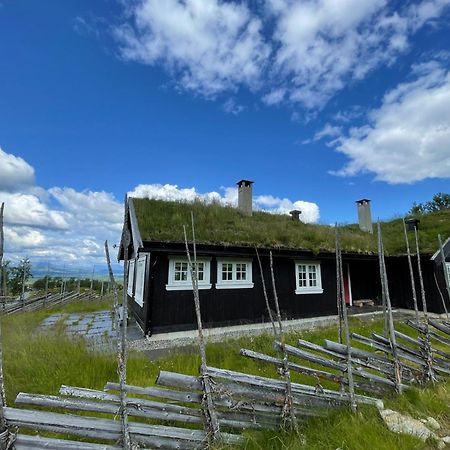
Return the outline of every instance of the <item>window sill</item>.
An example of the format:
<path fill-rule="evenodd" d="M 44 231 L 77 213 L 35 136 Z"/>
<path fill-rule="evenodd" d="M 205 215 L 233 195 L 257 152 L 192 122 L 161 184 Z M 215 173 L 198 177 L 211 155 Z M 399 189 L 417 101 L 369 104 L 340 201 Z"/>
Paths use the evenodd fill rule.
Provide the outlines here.
<path fill-rule="evenodd" d="M 232 282 L 228 283 L 223 283 L 219 284 L 217 282 L 215 286 L 216 288 L 217 289 L 237 289 L 252 288 L 254 287 L 254 283 L 247 283 L 249 282 L 243 283 Z"/>
<path fill-rule="evenodd" d="M 304 294 L 321 294 L 323 293 L 323 289 L 313 289 L 307 288 L 309 289 L 297 289 L 295 290 L 295 294 L 299 295 Z"/>
<path fill-rule="evenodd" d="M 187 283 L 189 284 L 171 285 L 166 284 L 166 290 L 169 291 L 187 290 L 191 291 L 193 290 L 192 283 Z M 211 289 L 212 285 L 213 284 L 199 284 L 197 289 L 202 290 Z"/>

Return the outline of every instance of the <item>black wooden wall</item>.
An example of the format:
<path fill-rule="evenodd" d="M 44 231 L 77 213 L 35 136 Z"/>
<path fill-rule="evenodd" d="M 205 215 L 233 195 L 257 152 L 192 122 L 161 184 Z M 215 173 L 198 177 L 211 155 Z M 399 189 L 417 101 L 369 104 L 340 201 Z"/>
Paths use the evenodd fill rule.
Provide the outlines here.
<path fill-rule="evenodd" d="M 205 326 L 249 323 L 268 321 L 268 317 L 259 268 L 256 258 L 253 258 L 252 271 L 254 287 L 242 289 L 215 289 L 217 274 L 216 260 L 212 256 L 211 265 L 211 277 L 212 289 L 200 290 L 200 298 L 202 317 Z M 151 265 L 152 263 L 151 280 L 148 299 L 150 304 L 146 328 L 152 332 L 192 329 L 196 327 L 196 321 L 193 303 L 192 291 L 167 291 L 165 287 L 168 280 L 168 254 L 152 252 Z M 325 291 L 321 294 L 295 294 L 296 284 L 294 258 L 274 258 L 274 269 L 281 312 L 284 319 L 332 314 L 336 314 L 336 292 L 335 267 L 333 259 L 326 260 L 321 259 L 322 286 Z M 274 308 L 269 261 L 268 257 L 261 257 L 264 270 L 264 277 L 272 308 Z"/>

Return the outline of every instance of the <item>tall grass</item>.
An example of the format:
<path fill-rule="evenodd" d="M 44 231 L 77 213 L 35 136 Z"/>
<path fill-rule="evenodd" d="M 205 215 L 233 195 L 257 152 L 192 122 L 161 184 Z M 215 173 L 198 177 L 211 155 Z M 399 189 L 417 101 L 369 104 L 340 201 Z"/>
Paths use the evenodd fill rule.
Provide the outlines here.
<path fill-rule="evenodd" d="M 106 302 L 81 302 L 52 310 L 30 313 L 4 318 L 2 322 L 3 327 L 4 365 L 8 404 L 12 405 L 15 397 L 19 391 L 56 395 L 61 384 L 99 389 L 103 389 L 105 382 L 118 380 L 115 354 L 91 350 L 84 338 L 71 338 L 65 335 L 62 322 L 57 323 L 52 333 L 38 333 L 38 326 L 47 315 L 57 312 L 91 312 L 109 306 Z M 317 450 L 330 449 L 369 450 L 400 450 L 437 448 L 433 442 L 424 443 L 412 437 L 390 433 L 386 428 L 375 409 L 362 406 L 354 416 L 344 408 L 334 412 L 325 418 L 305 420 L 299 429 L 303 437 L 275 432 L 245 432 L 247 438 L 244 448 L 248 450 Z M 272 349 L 272 336 L 265 335 L 253 338 L 243 338 L 207 345 L 208 365 L 270 377 L 278 377 L 275 367 L 239 356 L 239 349 L 243 347 L 270 354 L 276 354 Z M 450 434 L 450 387 L 447 382 L 421 389 L 414 389 L 401 396 L 392 395 L 385 399 L 386 406 L 418 417 L 434 416 Z M 128 383 L 145 386 L 153 385 L 159 370 L 169 370 L 187 374 L 197 375 L 200 362 L 198 349 L 194 345 L 191 349 L 175 350 L 154 361 L 141 353 L 131 353 L 128 365 Z M 294 344 L 300 337 L 320 344 L 324 338 L 337 339 L 336 328 L 326 328 L 308 332 L 288 333 L 287 343 Z M 379 320 L 361 321 L 352 317 L 351 324 L 352 331 L 367 334 L 372 330 L 381 331 L 383 323 Z M 312 383 L 312 379 L 293 373 L 293 381 Z M 405 332 L 407 328 L 398 323 L 397 328 Z"/>

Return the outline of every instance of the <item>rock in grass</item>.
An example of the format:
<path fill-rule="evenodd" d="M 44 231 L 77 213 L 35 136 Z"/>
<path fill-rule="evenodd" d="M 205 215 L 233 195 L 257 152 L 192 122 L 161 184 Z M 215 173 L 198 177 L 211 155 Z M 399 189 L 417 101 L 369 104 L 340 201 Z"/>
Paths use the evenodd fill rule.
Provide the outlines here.
<path fill-rule="evenodd" d="M 433 430 L 440 430 L 441 428 L 441 427 L 438 421 L 432 417 L 427 417 L 426 420 L 426 425 Z"/>
<path fill-rule="evenodd" d="M 424 441 L 425 441 L 429 438 L 439 439 L 438 436 L 420 421 L 409 416 L 401 414 L 395 411 L 388 409 L 380 410 L 380 414 L 389 430 L 396 433 L 408 434 L 419 438 Z"/>

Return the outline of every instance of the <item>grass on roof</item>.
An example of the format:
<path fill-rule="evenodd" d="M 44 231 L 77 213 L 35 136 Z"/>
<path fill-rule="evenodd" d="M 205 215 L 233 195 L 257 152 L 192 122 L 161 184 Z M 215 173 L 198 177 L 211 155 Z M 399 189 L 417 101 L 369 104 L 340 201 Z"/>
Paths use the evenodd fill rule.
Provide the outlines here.
<path fill-rule="evenodd" d="M 295 222 L 287 215 L 279 215 L 262 212 L 254 212 L 252 217 L 245 217 L 235 208 L 216 203 L 208 204 L 198 200 L 192 203 L 182 202 L 172 202 L 149 199 L 133 199 L 142 241 L 183 242 L 183 225 L 189 226 L 191 222 L 191 210 L 194 214 L 197 243 L 212 244 L 304 249 L 315 252 L 324 251 L 335 251 L 335 232 L 333 226 Z M 445 240 L 450 234 L 450 210 L 421 216 L 420 228 L 421 252 L 434 253 L 438 247 L 437 235 L 440 233 Z M 376 235 L 360 231 L 357 224 L 343 226 L 341 232 L 341 242 L 343 251 L 361 253 L 377 253 Z M 386 252 L 390 254 L 406 254 L 401 218 L 382 223 L 383 236 Z M 411 248 L 415 248 L 413 234 L 409 232 Z"/>

